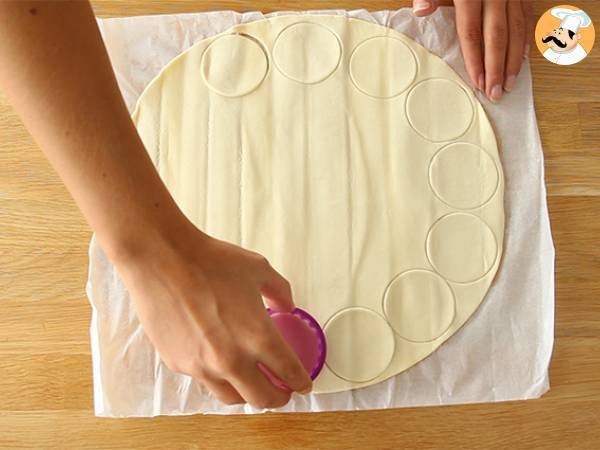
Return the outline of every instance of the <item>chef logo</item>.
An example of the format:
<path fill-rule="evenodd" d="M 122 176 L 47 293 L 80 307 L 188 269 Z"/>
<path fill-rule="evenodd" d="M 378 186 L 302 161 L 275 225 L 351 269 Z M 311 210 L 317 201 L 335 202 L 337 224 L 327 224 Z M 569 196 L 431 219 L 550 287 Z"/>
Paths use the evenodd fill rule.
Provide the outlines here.
<path fill-rule="evenodd" d="M 575 64 L 586 58 L 593 46 L 595 37 L 595 30 L 591 19 L 584 11 L 570 5 L 563 5 L 547 10 L 538 22 L 535 33 L 536 44 L 541 53 L 548 61 L 560 65 L 570 65 Z"/>

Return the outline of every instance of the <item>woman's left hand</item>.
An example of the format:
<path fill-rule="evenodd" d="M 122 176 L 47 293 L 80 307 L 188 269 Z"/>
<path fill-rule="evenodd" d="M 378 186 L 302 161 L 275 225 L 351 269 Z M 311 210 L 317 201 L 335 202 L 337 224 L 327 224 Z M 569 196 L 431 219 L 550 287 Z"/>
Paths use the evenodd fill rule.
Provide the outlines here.
<path fill-rule="evenodd" d="M 509 92 L 513 89 L 524 59 L 528 56 L 532 29 L 530 7 L 530 0 L 454 0 L 457 31 L 467 71 L 474 87 L 485 93 L 492 102 L 500 102 L 504 91 Z M 426 16 L 434 12 L 438 6 L 438 0 L 413 0 L 413 10 L 416 16 Z"/>

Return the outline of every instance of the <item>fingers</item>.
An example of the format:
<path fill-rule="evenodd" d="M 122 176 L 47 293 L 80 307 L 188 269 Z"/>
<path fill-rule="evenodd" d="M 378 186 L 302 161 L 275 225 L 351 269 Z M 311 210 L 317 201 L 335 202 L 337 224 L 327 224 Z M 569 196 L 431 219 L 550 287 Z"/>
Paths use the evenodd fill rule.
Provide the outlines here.
<path fill-rule="evenodd" d="M 281 358 L 286 369 L 294 372 L 294 376 L 279 375 L 278 370 L 272 372 L 294 390 L 307 385 L 296 382 L 305 372 L 296 356 L 291 349 L 282 352 L 276 348 L 287 345 L 263 309 L 264 321 L 259 327 L 262 331 L 243 336 L 242 344 L 220 336 L 205 339 L 206 346 L 201 356 L 193 360 L 189 360 L 182 366 L 171 364 L 167 365 L 172 371 L 188 374 L 199 381 L 221 401 L 226 404 L 248 403 L 258 408 L 277 408 L 286 404 L 290 399 L 291 391 L 276 387 L 258 367 L 258 360 L 272 361 L 273 358 Z"/>
<path fill-rule="evenodd" d="M 504 90 L 508 92 L 512 91 L 517 77 L 520 71 L 523 59 L 526 34 L 526 22 L 521 1 L 509 1 L 507 5 L 507 16 L 509 32 L 509 39 L 507 52 L 504 85 Z"/>
<path fill-rule="evenodd" d="M 309 391 L 312 386 L 312 381 L 298 357 L 279 332 L 273 321 L 271 321 L 265 313 L 265 321 L 257 332 L 253 346 L 257 358 L 268 370 L 272 374 L 286 385 L 293 391 L 304 393 Z M 261 285 L 261 293 L 264 297 L 267 305 L 277 311 L 289 312 L 294 309 L 290 284 L 286 279 L 268 264 L 265 259 L 267 265 L 264 269 L 263 278 Z"/>
<path fill-rule="evenodd" d="M 257 336 L 257 341 L 255 344 L 256 357 L 270 372 L 292 390 L 301 393 L 307 393 L 312 387 L 312 380 L 296 354 L 281 335 L 272 321 L 269 320 L 260 336 Z"/>
<path fill-rule="evenodd" d="M 241 395 L 237 392 L 229 382 L 210 375 L 205 374 L 200 381 L 217 399 L 223 403 L 228 405 L 241 404 L 245 403 L 245 401 Z"/>
<path fill-rule="evenodd" d="M 498 102 L 502 98 L 504 81 L 506 55 L 508 39 L 508 30 L 506 4 L 505 0 L 489 0 L 483 3 L 483 26 L 485 79 L 485 91 L 488 98 L 494 102 Z"/>
<path fill-rule="evenodd" d="M 482 50 L 482 33 L 481 0 L 455 0 L 457 31 L 464 59 L 467 72 L 471 80 L 473 86 L 481 91 L 485 91 L 485 79 Z"/>
<path fill-rule="evenodd" d="M 531 0 L 524 0 L 520 3 L 522 4 L 522 9 L 525 20 L 525 34 L 523 58 L 526 59 L 529 57 L 529 52 L 534 30 L 534 26 Z"/>
<path fill-rule="evenodd" d="M 190 376 L 206 387 L 218 400 L 227 405 L 240 404 L 246 403 L 244 399 L 229 382 L 216 375 L 206 366 L 204 361 L 196 359 L 189 359 L 182 365 L 163 359 L 166 366 L 173 372 L 185 374 Z"/>
<path fill-rule="evenodd" d="M 464 58 L 467 71 L 473 85 L 485 92 L 489 99 L 494 102 L 500 101 L 504 90 L 510 92 L 513 88 L 522 65 L 522 60 L 528 56 L 531 28 L 530 0 L 508 0 L 455 0 L 457 30 Z M 483 51 L 481 46 L 483 41 Z"/>
<path fill-rule="evenodd" d="M 274 386 L 259 369 L 257 363 L 250 358 L 240 360 L 234 367 L 224 370 L 229 373 L 228 380 L 231 384 L 241 395 L 246 401 L 255 407 L 260 409 L 271 408 L 276 408 L 286 405 L 290 398 L 290 393 Z"/>
<path fill-rule="evenodd" d="M 433 13 L 437 9 L 438 5 L 438 0 L 413 0 L 413 12 L 416 16 L 420 17 L 429 15 Z"/>
<path fill-rule="evenodd" d="M 258 349 L 257 357 L 274 375 L 294 391 L 303 393 L 309 391 L 312 386 L 312 381 L 298 357 L 279 332 L 272 320 L 266 320 L 254 346 Z M 261 286 L 261 292 L 268 306 L 278 311 L 289 312 L 294 309 L 290 284 L 286 279 L 269 265 L 264 272 L 264 280 Z"/>
<path fill-rule="evenodd" d="M 261 276 L 263 279 L 260 287 L 261 293 L 264 297 L 266 302 L 269 307 L 277 311 L 286 312 L 291 312 L 295 307 L 292 297 L 291 287 L 288 281 L 265 261 L 266 265 L 263 269 Z"/>

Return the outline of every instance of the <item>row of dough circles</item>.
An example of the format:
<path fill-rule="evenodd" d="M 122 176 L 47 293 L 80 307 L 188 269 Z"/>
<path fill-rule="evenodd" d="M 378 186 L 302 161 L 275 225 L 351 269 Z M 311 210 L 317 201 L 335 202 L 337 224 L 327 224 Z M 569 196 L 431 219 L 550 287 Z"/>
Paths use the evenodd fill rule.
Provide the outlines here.
<path fill-rule="evenodd" d="M 478 217 L 470 213 L 456 212 L 441 217 L 431 226 L 426 239 L 426 254 L 435 271 L 424 269 L 411 269 L 396 275 L 385 289 L 381 307 L 383 315 L 369 308 L 354 306 L 343 309 L 332 316 L 324 326 L 329 350 L 326 363 L 330 370 L 339 377 L 348 381 L 361 383 L 370 381 L 384 372 L 394 357 L 396 342 L 394 334 L 407 342 L 418 344 L 433 342 L 447 332 L 456 318 L 456 299 L 449 282 L 468 283 L 478 281 L 489 273 L 499 256 L 497 240 L 490 227 Z M 362 347 L 359 343 L 378 342 L 377 349 Z M 465 242 L 471 245 L 469 253 L 464 251 Z"/>
<path fill-rule="evenodd" d="M 433 342 L 449 330 L 456 317 L 456 299 L 450 283 L 465 284 L 479 281 L 491 271 L 499 256 L 498 242 L 492 230 L 480 217 L 467 211 L 455 211 L 442 216 L 432 224 L 426 236 L 425 251 L 428 260 L 434 270 L 422 269 L 411 269 L 396 275 L 384 290 L 381 307 L 382 314 L 365 307 L 349 307 L 337 312 L 324 325 L 329 350 L 326 365 L 335 375 L 350 382 L 363 383 L 377 378 L 390 364 L 396 351 L 396 336 L 415 345 Z M 483 205 L 491 200 L 497 192 L 500 178 L 497 167 L 490 155 L 482 149 L 470 143 L 456 142 L 443 147 L 431 159 L 429 170 L 430 187 L 440 200 L 457 209 L 472 209 Z M 377 350 L 359 345 L 366 342 L 378 342 Z"/>
<path fill-rule="evenodd" d="M 351 382 L 362 383 L 371 381 L 384 372 L 393 359 L 396 349 L 395 335 L 408 342 L 416 344 L 428 343 L 436 340 L 449 330 L 456 317 L 456 299 L 449 282 L 461 284 L 477 282 L 487 275 L 495 264 L 499 255 L 498 241 L 490 227 L 478 216 L 466 210 L 481 207 L 491 200 L 497 192 L 500 181 L 499 171 L 491 156 L 478 146 L 464 142 L 454 142 L 443 147 L 432 157 L 429 167 L 429 183 L 433 192 L 441 201 L 458 210 L 442 216 L 432 224 L 426 236 L 425 251 L 428 260 L 434 270 L 422 269 L 411 269 L 396 275 L 385 289 L 381 306 L 382 314 L 365 307 L 349 307 L 337 312 L 326 323 L 324 327 L 329 349 L 326 365 L 338 377 Z M 379 342 L 377 350 L 354 345 L 363 342 Z"/>
<path fill-rule="evenodd" d="M 324 325 L 329 350 L 326 364 L 335 375 L 350 382 L 368 382 L 383 373 L 393 359 L 396 348 L 396 336 L 416 345 L 435 341 L 451 327 L 456 315 L 456 299 L 449 282 L 458 283 L 476 282 L 486 276 L 494 265 L 499 254 L 497 240 L 489 226 L 469 211 L 483 206 L 495 196 L 500 182 L 500 173 L 492 157 L 482 148 L 472 143 L 455 141 L 469 129 L 475 117 L 475 107 L 467 91 L 456 82 L 443 78 L 417 79 L 419 64 L 412 50 L 400 39 L 388 36 L 376 36 L 359 43 L 350 54 L 348 77 L 359 92 L 375 100 L 392 99 L 408 91 L 404 105 L 407 122 L 420 136 L 431 142 L 447 142 L 431 157 L 428 174 L 430 189 L 439 200 L 457 211 L 444 215 L 432 224 L 427 234 L 424 250 L 433 270 L 419 268 L 406 271 L 395 276 L 386 287 L 382 298 L 381 313 L 362 306 L 347 307 L 334 314 Z M 342 43 L 338 36 L 324 25 L 308 22 L 297 22 L 287 27 L 277 36 L 272 49 L 273 65 L 280 74 L 300 84 L 310 85 L 326 81 L 342 64 Z M 249 34 L 226 34 L 214 40 L 202 55 L 201 74 L 209 89 L 221 96 L 236 97 L 247 95 L 259 87 L 266 77 L 270 66 L 268 53 L 262 44 Z M 362 347 L 365 342 L 379 342 L 378 349 Z M 416 107 L 435 100 L 435 108 Z M 466 242 L 471 251 L 463 251 Z"/>
<path fill-rule="evenodd" d="M 434 78 L 422 80 L 413 85 L 418 74 L 418 61 L 411 49 L 400 39 L 388 36 L 376 36 L 361 42 L 351 53 L 348 71 L 353 85 L 362 93 L 375 99 L 390 99 L 398 96 L 410 88 L 406 102 L 406 115 L 412 128 L 425 139 L 435 142 L 449 141 L 465 133 L 473 121 L 474 109 L 469 96 L 463 87 L 453 81 L 441 78 Z M 251 93 L 263 82 L 269 70 L 269 56 L 262 43 L 248 34 L 236 33 L 221 36 L 214 40 L 203 53 L 201 63 L 202 78 L 213 92 L 226 97 L 239 97 Z M 338 36 L 330 29 L 320 24 L 308 22 L 299 22 L 288 26 L 277 36 L 272 51 L 274 67 L 284 76 L 296 82 L 309 85 L 322 82 L 328 78 L 339 68 L 342 57 L 342 44 Z M 436 119 L 429 115 L 430 109 L 415 107 L 431 101 L 436 98 Z"/>

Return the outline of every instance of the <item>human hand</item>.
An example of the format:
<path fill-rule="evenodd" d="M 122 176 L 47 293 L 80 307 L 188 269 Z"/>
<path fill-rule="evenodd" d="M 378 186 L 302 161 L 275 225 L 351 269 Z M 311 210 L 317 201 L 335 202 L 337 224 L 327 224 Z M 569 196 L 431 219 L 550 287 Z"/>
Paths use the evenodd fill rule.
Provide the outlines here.
<path fill-rule="evenodd" d="M 311 388 L 311 380 L 296 355 L 280 335 L 264 307 L 261 293 L 273 309 L 287 311 L 294 308 L 289 285 L 260 255 L 208 237 L 191 224 L 179 209 L 161 179 L 136 131 L 122 98 L 90 4 L 86 2 L 52 2 L 0 1 L 0 61 L 0 88 L 7 93 L 35 138 L 69 189 L 126 284 L 145 332 L 169 368 L 196 377 L 218 398 L 228 404 L 246 401 L 257 407 L 277 407 L 286 404 L 291 394 L 274 386 L 257 366 L 259 362 L 294 391 L 302 392 Z"/>
<path fill-rule="evenodd" d="M 290 393 L 274 386 L 256 365 L 260 362 L 294 391 L 305 393 L 311 388 L 311 380 L 297 356 L 280 335 L 265 309 L 261 293 L 271 308 L 282 311 L 290 311 L 294 309 L 289 283 L 271 267 L 265 258 L 258 254 L 207 236 L 190 223 L 181 231 L 171 232 L 168 239 L 153 239 L 153 244 L 138 254 L 114 257 L 114 262 L 130 294 L 145 332 L 159 353 L 163 362 L 173 371 L 190 375 L 198 380 L 224 404 L 249 403 L 258 408 L 273 408 L 282 406 L 289 401 Z"/>
<path fill-rule="evenodd" d="M 523 61 L 528 56 L 532 30 L 530 7 L 530 0 L 454 0 L 457 31 L 467 71 L 474 87 L 485 93 L 492 102 L 499 102 L 503 95 L 503 91 L 510 92 L 513 88 Z M 413 0 L 413 10 L 416 16 L 425 16 L 434 12 L 438 5 L 438 0 Z"/>

